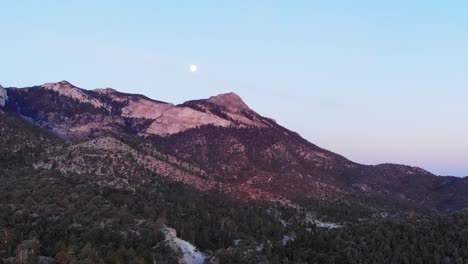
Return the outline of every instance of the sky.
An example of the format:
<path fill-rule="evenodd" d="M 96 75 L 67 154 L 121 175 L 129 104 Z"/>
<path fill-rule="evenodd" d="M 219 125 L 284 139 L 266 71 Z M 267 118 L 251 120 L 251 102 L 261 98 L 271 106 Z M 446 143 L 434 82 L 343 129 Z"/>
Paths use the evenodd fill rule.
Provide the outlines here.
<path fill-rule="evenodd" d="M 149 1 L 30 0 L 14 1 L 0 0 L 0 85 L 22 87 L 64 80 L 86 89 L 110 87 L 126 92 L 143 94 L 155 99 L 176 103 L 192 99 L 204 98 L 224 92 L 234 92 L 240 95 L 249 106 L 264 116 L 272 117 L 280 124 L 300 134 L 313 143 L 364 164 L 399 163 L 422 167 L 438 175 L 468 176 L 468 24 L 468 1 L 400 1 L 341 1 L 277 0 Z M 191 64 L 199 65 L 196 74 L 188 71 Z"/>

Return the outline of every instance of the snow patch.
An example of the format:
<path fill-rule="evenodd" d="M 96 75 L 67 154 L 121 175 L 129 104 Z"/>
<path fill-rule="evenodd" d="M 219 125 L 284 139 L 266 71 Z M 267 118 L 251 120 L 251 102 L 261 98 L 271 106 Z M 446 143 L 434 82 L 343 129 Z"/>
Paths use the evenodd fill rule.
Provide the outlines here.
<path fill-rule="evenodd" d="M 174 240 L 181 250 L 182 250 L 184 262 L 188 264 L 203 264 L 205 260 L 205 255 L 201 252 L 194 246 L 188 242 L 184 240 L 177 238 Z"/>
<path fill-rule="evenodd" d="M 169 243 L 170 246 L 174 249 L 181 252 L 183 257 L 183 263 L 188 264 L 204 264 L 206 257 L 206 255 L 200 251 L 193 245 L 187 241 L 181 239 L 177 237 L 176 230 L 168 227 L 164 227 L 161 231 L 165 234 L 166 238 L 165 242 Z"/>
<path fill-rule="evenodd" d="M 330 229 L 341 228 L 342 226 L 338 224 L 329 222 L 323 222 L 316 220 L 315 219 L 315 223 L 317 227 L 322 228 L 326 228 Z"/>
<path fill-rule="evenodd" d="M 264 246 L 263 242 L 262 244 L 261 244 L 256 247 L 256 251 L 259 252 L 261 252 L 263 250 Z"/>
<path fill-rule="evenodd" d="M 270 208 L 265 211 L 270 215 L 273 216 L 275 220 L 279 221 L 282 225 L 284 227 L 286 227 L 288 225 L 287 221 L 286 221 L 283 219 L 282 218 L 281 212 L 275 209 Z"/>
<path fill-rule="evenodd" d="M 307 223 L 314 224 L 319 228 L 327 228 L 329 229 L 340 228 L 343 226 L 338 224 L 330 222 L 324 222 L 320 221 L 315 218 L 313 213 L 309 212 L 307 212 L 305 216 L 304 222 Z"/>
<path fill-rule="evenodd" d="M 358 188 L 363 191 L 369 191 L 371 189 L 368 185 L 364 184 L 354 184 L 351 186 Z"/>
<path fill-rule="evenodd" d="M 282 240 L 282 244 L 285 245 L 290 241 L 294 241 L 296 237 L 295 235 L 284 235 Z"/>

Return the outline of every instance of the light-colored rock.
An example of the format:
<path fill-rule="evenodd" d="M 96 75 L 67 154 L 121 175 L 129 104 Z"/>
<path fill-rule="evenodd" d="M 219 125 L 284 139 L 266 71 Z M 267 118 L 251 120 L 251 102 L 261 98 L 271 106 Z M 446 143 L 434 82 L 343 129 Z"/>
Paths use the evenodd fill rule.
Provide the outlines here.
<path fill-rule="evenodd" d="M 109 88 L 97 88 L 92 91 L 94 91 L 98 93 L 105 94 L 109 94 L 117 92 L 115 89 Z"/>
<path fill-rule="evenodd" d="M 162 116 L 165 111 L 169 108 L 174 107 L 174 104 L 165 103 L 161 103 L 146 99 L 142 98 L 132 98 L 128 100 L 128 105 L 122 109 L 122 116 L 129 117 L 137 118 L 141 118 L 156 119 Z"/>
<path fill-rule="evenodd" d="M 6 105 L 6 101 L 8 100 L 7 90 L 3 87 L 0 84 L 0 106 L 4 107 Z"/>
<path fill-rule="evenodd" d="M 88 95 L 82 90 L 66 81 L 60 81 L 62 82 L 52 83 L 46 83 L 41 86 L 43 87 L 50 90 L 58 92 L 60 95 L 70 97 L 79 101 L 83 103 L 89 103 L 96 107 L 100 108 L 101 107 L 105 107 L 105 105 L 100 101 L 99 100 Z"/>
<path fill-rule="evenodd" d="M 153 122 L 147 130 L 147 133 L 154 134 L 164 135 L 177 133 L 188 129 L 210 124 L 212 125 L 224 127 L 231 125 L 230 121 L 222 118 L 210 113 L 206 113 L 198 111 L 188 107 L 172 107 L 164 111 L 162 115 L 157 119 Z"/>
<path fill-rule="evenodd" d="M 250 110 L 250 109 L 241 98 L 241 97 L 236 94 L 231 92 L 232 93 L 226 93 L 213 96 L 207 99 L 207 103 L 208 102 L 222 106 L 226 107 L 230 112 L 238 112 L 241 110 Z"/>
<path fill-rule="evenodd" d="M 107 114 L 102 117 L 85 120 L 81 116 L 76 119 L 64 120 L 58 117 L 52 118 L 54 114 L 49 114 L 48 125 L 61 134 L 88 135 L 90 131 L 105 130 L 113 131 L 117 122 L 124 126 L 126 121 L 139 122 L 139 129 L 138 134 L 143 136 L 152 134 L 165 136 L 177 133 L 193 128 L 208 125 L 223 127 L 269 127 L 274 126 L 274 122 L 259 115 L 249 108 L 241 98 L 236 93 L 227 93 L 214 96 L 207 99 L 193 101 L 196 107 L 181 105 L 177 106 L 173 104 L 153 100 L 142 95 L 122 93 L 110 88 L 86 90 L 77 87 L 66 81 L 54 83 L 47 83 L 42 85 L 43 88 L 56 92 L 62 96 L 68 97 L 83 103 L 88 103 L 97 108 L 107 109 Z M 0 104 L 5 104 L 5 99 Z M 213 105 L 221 106 L 219 108 Z"/>

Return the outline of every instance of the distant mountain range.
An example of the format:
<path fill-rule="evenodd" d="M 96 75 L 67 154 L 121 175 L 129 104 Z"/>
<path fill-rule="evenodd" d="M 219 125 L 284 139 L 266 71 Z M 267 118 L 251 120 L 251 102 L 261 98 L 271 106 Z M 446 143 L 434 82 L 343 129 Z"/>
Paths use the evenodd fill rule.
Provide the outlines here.
<path fill-rule="evenodd" d="M 189 101 L 179 105 L 154 100 L 142 95 L 122 93 L 109 88 L 90 90 L 79 88 L 65 81 L 23 88 L 0 88 L 0 112 L 25 119 L 41 128 L 51 132 L 66 144 L 51 144 L 42 151 L 42 155 L 31 162 L 34 169 L 56 169 L 63 172 L 97 175 L 96 181 L 101 185 L 130 191 L 148 180 L 152 172 L 165 179 L 184 183 L 203 191 L 223 193 L 226 197 L 248 202 L 253 200 L 272 201 L 295 207 L 306 199 L 383 201 L 397 205 L 446 211 L 459 210 L 468 207 L 468 177 L 462 178 L 437 176 L 420 168 L 394 164 L 384 164 L 373 166 L 362 165 L 310 143 L 299 135 L 277 124 L 273 119 L 262 116 L 247 106 L 239 96 L 233 93 L 222 94 L 205 99 Z M 21 149 L 25 142 L 11 142 L 12 148 Z M 136 167 L 143 168 L 150 173 L 139 173 Z"/>

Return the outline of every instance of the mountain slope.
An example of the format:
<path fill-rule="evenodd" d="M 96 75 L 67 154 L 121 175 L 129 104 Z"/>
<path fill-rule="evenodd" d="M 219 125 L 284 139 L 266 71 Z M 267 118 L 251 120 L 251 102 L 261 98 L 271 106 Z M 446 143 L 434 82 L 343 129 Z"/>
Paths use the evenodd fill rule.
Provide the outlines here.
<path fill-rule="evenodd" d="M 54 90 L 55 85 L 47 85 L 53 88 L 4 89 L 5 106 L 0 108 L 0 263 L 15 263 L 25 255 L 41 263 L 188 263 L 192 262 L 227 263 L 461 263 L 468 258 L 467 213 L 463 212 L 452 214 L 438 214 L 424 209 L 459 210 L 467 206 L 466 178 L 438 177 L 418 168 L 391 164 L 363 166 L 312 144 L 296 134 L 253 112 L 237 96 L 230 94 L 185 103 L 181 106 L 175 106 L 138 95 L 123 94 L 110 89 L 91 91 L 68 87 L 62 92 Z M 184 130 L 172 133 L 149 133 L 148 128 L 166 107 L 185 112 L 186 108 L 231 122 L 227 127 L 204 123 L 195 119 L 185 125 L 185 119 L 178 119 Z M 130 101 L 139 102 L 129 107 Z M 111 99 L 105 93 L 113 93 Z"/>
<path fill-rule="evenodd" d="M 467 207 L 466 180 L 449 177 L 439 177 L 419 168 L 390 164 L 367 166 L 350 161 L 339 155 L 318 147 L 278 124 L 272 119 L 263 117 L 248 107 L 238 95 L 231 93 L 211 97 L 207 99 L 190 101 L 177 105 L 154 100 L 141 95 L 126 94 L 110 89 L 84 90 L 65 81 L 26 88 L 2 88 L 4 110 L 26 118 L 34 123 L 76 143 L 66 152 L 72 157 L 77 148 L 101 152 L 101 156 L 109 157 L 106 148 L 110 145 L 116 146 L 112 155 L 119 156 L 123 150 L 146 169 L 163 176 L 162 168 L 167 166 L 171 168 L 170 178 L 196 187 L 202 190 L 220 190 L 241 200 L 260 199 L 286 202 L 290 200 L 297 201 L 312 198 L 343 199 L 358 196 L 370 197 L 411 204 L 422 207 L 445 210 L 452 210 Z M 62 171 L 84 173 L 78 162 L 84 156 L 80 151 L 76 158 L 60 155 L 51 157 Z M 143 152 L 128 147 L 124 150 L 118 148 L 119 143 L 104 138 L 109 135 L 130 136 L 144 143 Z M 93 168 L 112 175 L 116 173 L 114 163 L 107 163 L 111 170 L 106 172 L 104 164 Z M 182 162 L 201 174 L 185 169 L 175 168 Z M 161 160 L 162 155 L 177 160 L 176 165 Z M 51 168 L 52 164 L 44 162 L 36 166 Z M 160 153 L 154 157 L 147 152 Z M 139 177 L 134 183 L 145 180 Z"/>

